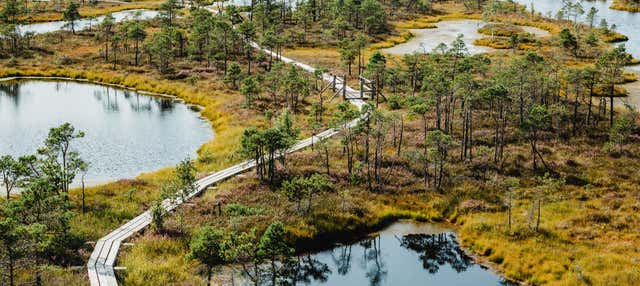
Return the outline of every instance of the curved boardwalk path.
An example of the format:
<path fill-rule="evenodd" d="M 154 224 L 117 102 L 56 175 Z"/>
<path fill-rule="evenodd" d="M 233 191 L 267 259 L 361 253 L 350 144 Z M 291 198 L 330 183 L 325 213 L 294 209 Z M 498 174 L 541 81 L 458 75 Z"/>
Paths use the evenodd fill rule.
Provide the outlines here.
<path fill-rule="evenodd" d="M 150 211 L 146 211 L 107 235 L 98 240 L 87 264 L 89 278 L 91 286 L 118 286 L 114 269 L 115 264 L 119 249 L 123 241 L 145 228 L 151 223 L 151 216 Z M 195 191 L 186 196 L 185 201 L 188 200 L 206 190 L 209 186 L 255 167 L 256 163 L 254 160 L 247 160 L 231 167 L 211 174 L 197 181 Z M 311 145 L 316 141 L 330 137 L 338 133 L 340 131 L 332 128 L 306 139 L 298 141 L 295 145 L 286 151 L 287 153 L 294 152 Z M 346 99 L 359 108 L 363 107 L 364 101 L 359 98 L 359 91 L 353 89 L 347 86 L 342 86 L 345 84 L 338 81 L 337 86 L 338 89 L 346 88 Z M 309 72 L 314 72 L 315 68 L 288 58 L 282 57 L 278 58 L 283 62 L 295 65 Z M 181 200 L 176 201 L 164 200 L 161 205 L 169 212 L 184 202 Z M 355 126 L 365 115 L 345 124 L 345 127 L 350 126 Z M 259 47 L 256 43 L 252 43 L 253 47 L 264 51 L 269 54 L 275 55 L 272 51 Z M 323 80 L 328 81 L 332 80 L 334 76 L 327 74 L 323 74 Z"/>

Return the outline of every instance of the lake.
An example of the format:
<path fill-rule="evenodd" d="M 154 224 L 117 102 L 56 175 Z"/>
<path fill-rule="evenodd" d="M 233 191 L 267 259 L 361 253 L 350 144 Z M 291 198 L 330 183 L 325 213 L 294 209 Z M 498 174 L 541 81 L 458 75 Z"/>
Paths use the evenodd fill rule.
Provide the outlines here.
<path fill-rule="evenodd" d="M 20 25 L 19 28 L 20 33 L 24 34 L 28 33 L 39 34 L 47 33 L 65 29 L 69 30 L 71 29 L 66 27 L 68 22 L 64 21 L 53 21 L 49 22 L 36 23 Z M 158 15 L 159 11 L 140 9 L 135 9 L 131 10 L 128 10 L 117 12 L 111 14 L 114 18 L 114 22 L 119 23 L 129 19 L 134 19 L 141 20 L 154 18 Z M 87 29 L 91 27 L 95 28 L 99 26 L 105 16 L 99 16 L 94 19 L 84 18 L 75 22 L 75 30 L 78 31 Z"/>
<path fill-rule="evenodd" d="M 408 41 L 383 50 L 382 51 L 390 54 L 399 55 L 407 54 L 415 52 L 426 53 L 431 53 L 441 42 L 449 45 L 462 33 L 463 39 L 468 49 L 469 53 L 474 54 L 489 52 L 497 50 L 490 47 L 473 45 L 475 40 L 489 36 L 479 33 L 478 30 L 488 23 L 478 20 L 448 20 L 435 23 L 438 28 L 422 29 L 412 29 L 408 30 L 415 36 Z M 547 31 L 533 27 L 519 26 L 527 32 L 539 37 L 551 36 Z"/>
<path fill-rule="evenodd" d="M 295 277 L 294 285 L 370 286 L 386 286 L 445 285 L 467 286 L 518 285 L 505 281 L 501 276 L 478 264 L 462 250 L 453 231 L 437 225 L 402 221 L 396 223 L 364 240 L 334 247 L 327 250 L 298 257 L 298 264 L 293 272 Z"/>
<path fill-rule="evenodd" d="M 195 159 L 199 146 L 213 138 L 214 133 L 209 122 L 201 118 L 199 114 L 188 106 L 173 99 L 144 95 L 136 92 L 94 84 L 64 81 L 27 80 L 29 81 L 5 82 L 0 84 L 0 154 L 8 154 L 16 156 L 35 153 L 47 135 L 49 128 L 58 126 L 65 122 L 69 122 L 78 130 L 86 132 L 86 136 L 73 143 L 73 148 L 80 152 L 82 158 L 91 163 L 87 178 L 88 183 L 94 185 L 118 179 L 134 177 L 142 172 L 147 172 L 174 165 L 188 157 Z"/>

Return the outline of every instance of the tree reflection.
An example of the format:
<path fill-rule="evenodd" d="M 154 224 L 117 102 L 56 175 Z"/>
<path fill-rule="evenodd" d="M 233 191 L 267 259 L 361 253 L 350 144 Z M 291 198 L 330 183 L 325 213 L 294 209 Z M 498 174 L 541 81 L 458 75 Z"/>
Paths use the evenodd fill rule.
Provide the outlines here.
<path fill-rule="evenodd" d="M 310 254 L 302 256 L 296 256 L 283 263 L 278 274 L 279 278 L 277 285 L 312 285 L 338 283 L 335 285 L 361 285 L 359 284 L 350 284 L 363 278 L 362 276 L 351 279 L 350 275 L 363 275 L 370 286 L 390 285 L 388 275 L 393 263 L 386 260 L 399 258 L 395 256 L 385 257 L 385 255 L 407 249 L 409 253 L 417 253 L 423 268 L 429 273 L 435 275 L 444 267 L 449 267 L 459 273 L 466 271 L 474 264 L 471 257 L 465 254 L 457 242 L 454 233 L 443 233 L 441 234 L 412 234 L 395 237 L 397 241 L 391 236 L 379 236 L 361 241 L 351 245 L 339 246 L 327 252 L 326 256 Z M 513 284 L 501 280 L 499 285 L 512 286 Z M 268 279 L 264 279 L 262 285 L 271 285 Z M 391 249 L 387 249 L 385 254 L 382 250 L 382 245 Z M 345 276 L 334 281 L 333 276 Z M 325 262 L 335 265 L 330 268 Z M 413 255 L 403 257 L 415 257 Z"/>
<path fill-rule="evenodd" d="M 331 271 L 328 265 L 320 261 L 311 255 L 310 254 L 291 259 L 285 263 L 280 276 L 286 279 L 279 281 L 279 285 L 297 285 L 298 283 L 307 284 L 313 281 L 326 282 Z"/>
<path fill-rule="evenodd" d="M 388 273 L 385 263 L 382 259 L 381 252 L 381 243 L 380 245 L 381 237 L 379 236 L 375 238 L 370 240 L 367 244 L 369 248 L 365 247 L 365 259 L 366 263 L 372 262 L 372 266 L 368 268 L 366 275 L 370 282 L 370 285 L 374 286 L 381 285 L 384 281 Z"/>
<path fill-rule="evenodd" d="M 166 111 L 170 111 L 174 109 L 175 103 L 173 99 L 161 98 L 159 100 L 160 106 L 160 111 L 164 112 Z"/>
<path fill-rule="evenodd" d="M 135 93 L 135 97 L 130 97 L 126 98 L 129 100 L 131 110 L 138 111 L 136 112 L 143 111 L 151 111 L 152 109 L 152 99 L 150 96 L 146 101 L 146 103 L 141 103 L 140 100 L 140 95 L 137 93 Z"/>
<path fill-rule="evenodd" d="M 401 246 L 419 253 L 424 268 L 430 273 L 434 274 L 438 272 L 441 266 L 448 264 L 459 273 L 467 270 L 472 264 L 472 259 L 461 249 L 452 233 L 445 233 L 441 234 L 411 234 L 403 236 L 401 240 Z"/>
<path fill-rule="evenodd" d="M 14 104 L 16 106 L 18 106 L 20 91 L 21 84 L 17 83 L 13 83 L 9 84 L 0 84 L 0 94 L 6 95 Z"/>
<path fill-rule="evenodd" d="M 338 256 L 336 257 L 334 249 L 331 253 L 332 259 L 336 267 L 338 274 L 345 276 L 350 271 L 351 265 L 351 258 L 352 244 L 347 246 L 343 246 L 336 248 L 338 251 Z"/>

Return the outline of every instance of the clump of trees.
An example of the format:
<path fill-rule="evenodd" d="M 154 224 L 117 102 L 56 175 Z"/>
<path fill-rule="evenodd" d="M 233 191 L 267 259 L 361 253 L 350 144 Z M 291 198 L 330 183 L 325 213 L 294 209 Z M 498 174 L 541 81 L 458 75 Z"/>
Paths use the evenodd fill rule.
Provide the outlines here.
<path fill-rule="evenodd" d="M 19 30 L 19 25 L 23 23 L 23 18 L 29 11 L 24 1 L 18 0 L 9 0 L 3 2 L 0 12 L 0 53 L 6 55 L 16 57 L 28 54 L 32 46 L 31 39 L 33 35 L 30 33 L 24 33 Z"/>
<path fill-rule="evenodd" d="M 276 221 L 268 226 L 260 237 L 256 237 L 256 231 L 242 232 L 233 232 L 229 233 L 220 228 L 205 226 L 199 229 L 193 237 L 189 245 L 190 250 L 187 259 L 200 261 L 206 268 L 206 281 L 209 286 L 215 268 L 228 263 L 236 263 L 241 265 L 243 274 L 255 285 L 280 285 L 297 279 L 296 275 L 290 275 L 292 266 L 291 260 L 294 250 L 287 241 L 287 235 L 283 222 Z"/>
<path fill-rule="evenodd" d="M 68 122 L 58 127 L 50 129 L 48 136 L 36 154 L 23 156 L 16 159 L 8 155 L 2 156 L 0 160 L 0 178 L 5 187 L 6 197 L 0 208 L 0 263 L 2 267 L 3 281 L 8 285 L 17 285 L 26 281 L 17 281 L 17 273 L 30 273 L 28 282 L 37 285 L 43 285 L 41 274 L 41 267 L 49 263 L 70 265 L 80 260 L 79 250 L 82 246 L 83 239 L 70 231 L 70 221 L 75 214 L 72 203 L 69 199 L 69 186 L 86 164 L 73 148 L 74 141 L 85 136 L 83 132 L 76 131 Z M 12 197 L 11 192 L 20 189 L 20 196 Z"/>
<path fill-rule="evenodd" d="M 274 184 L 277 176 L 277 161 L 284 165 L 286 162 L 286 150 L 294 145 L 300 131 L 294 127 L 294 119 L 292 114 L 285 108 L 280 116 L 275 121 L 273 127 L 262 130 L 252 127 L 245 130 L 242 137 L 240 153 L 253 158 L 256 162 L 256 173 L 261 180 L 267 180 L 269 183 Z"/>
<path fill-rule="evenodd" d="M 326 176 L 319 174 L 314 174 L 307 178 L 298 177 L 282 182 L 281 191 L 289 200 L 296 202 L 297 207 L 297 211 L 301 211 L 301 203 L 303 199 L 307 198 L 307 206 L 305 212 L 308 215 L 311 211 L 313 203 L 312 200 L 315 195 L 319 195 L 323 192 L 329 191 L 331 188 L 331 183 Z"/>

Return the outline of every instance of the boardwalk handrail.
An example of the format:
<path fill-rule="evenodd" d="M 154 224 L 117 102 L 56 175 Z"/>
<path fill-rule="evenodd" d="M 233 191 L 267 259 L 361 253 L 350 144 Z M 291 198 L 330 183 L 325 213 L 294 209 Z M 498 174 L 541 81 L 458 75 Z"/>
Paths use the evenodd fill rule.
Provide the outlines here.
<path fill-rule="evenodd" d="M 119 249 L 122 242 L 151 224 L 151 212 L 147 210 L 97 241 L 87 264 L 88 273 L 91 286 L 118 286 L 114 268 Z M 255 160 L 247 160 L 231 167 L 211 174 L 197 181 L 195 190 L 184 197 L 173 200 L 165 199 L 161 204 L 167 211 L 171 211 L 184 202 L 199 194 L 213 184 L 253 168 L 256 164 Z M 320 133 L 299 141 L 286 151 L 277 155 L 281 156 L 285 153 L 291 153 L 312 145 L 315 142 L 334 136 L 340 130 L 331 128 Z M 335 83 L 345 90 L 345 98 L 361 109 L 365 102 L 360 97 L 359 91 L 350 88 L 345 82 Z M 309 72 L 314 72 L 315 68 L 288 58 L 280 56 L 282 62 L 295 65 Z M 341 127 L 343 128 L 356 126 L 359 121 L 366 117 L 369 113 L 366 113 Z M 275 53 L 252 42 L 251 45 L 255 48 L 263 51 L 270 55 L 275 55 Z M 326 73 L 321 76 L 324 81 L 333 81 L 333 75 Z"/>

